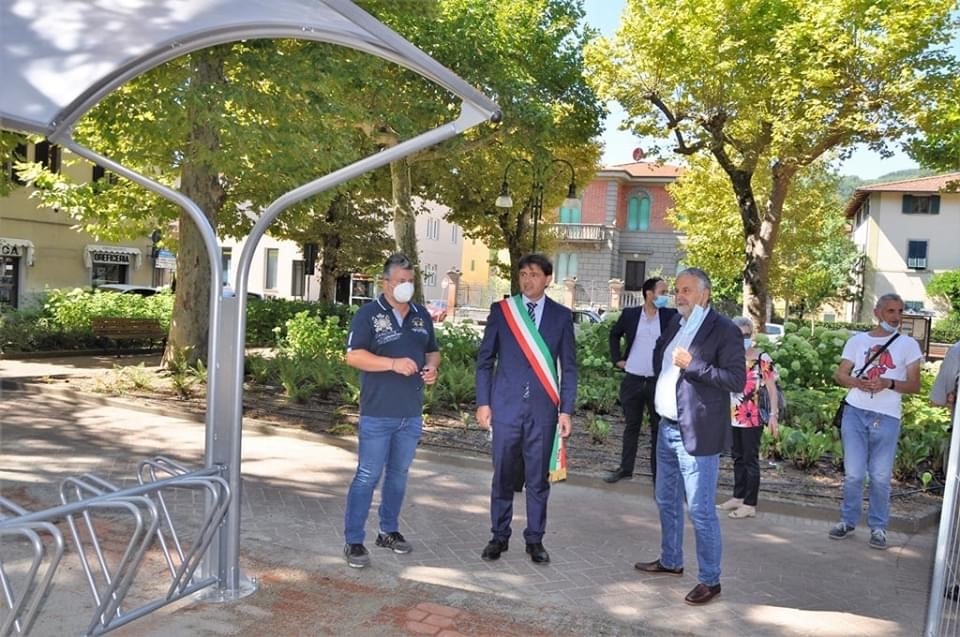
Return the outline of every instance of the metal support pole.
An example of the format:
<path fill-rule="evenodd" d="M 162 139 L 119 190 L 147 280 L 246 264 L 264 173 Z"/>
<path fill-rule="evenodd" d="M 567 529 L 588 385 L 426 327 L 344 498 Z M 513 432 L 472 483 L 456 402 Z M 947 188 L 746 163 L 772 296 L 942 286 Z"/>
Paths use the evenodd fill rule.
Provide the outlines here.
<path fill-rule="evenodd" d="M 531 202 L 533 219 L 533 228 L 532 253 L 537 253 L 538 231 L 538 227 L 540 219 L 542 215 L 544 187 L 541 174 L 533 186 L 533 190 Z"/>

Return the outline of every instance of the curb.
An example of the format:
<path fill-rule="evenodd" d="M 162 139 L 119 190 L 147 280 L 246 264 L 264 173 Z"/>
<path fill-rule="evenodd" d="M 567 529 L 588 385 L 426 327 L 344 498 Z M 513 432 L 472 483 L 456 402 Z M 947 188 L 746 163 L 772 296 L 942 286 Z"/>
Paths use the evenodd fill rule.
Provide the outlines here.
<path fill-rule="evenodd" d="M 81 403 L 124 408 L 162 416 L 171 416 L 170 409 L 144 405 L 124 398 L 101 396 L 53 386 L 47 386 L 33 378 L 0 378 L 0 391 L 13 391 L 31 394 L 47 394 L 66 398 Z M 244 416 L 243 430 L 269 435 L 321 442 L 344 450 L 355 451 L 357 446 L 356 438 L 309 431 Z M 838 519 L 839 504 L 831 502 L 830 506 L 784 500 L 771 493 L 764 493 L 761 485 L 763 500 L 762 513 L 804 518 L 832 523 Z M 572 485 L 597 489 L 620 489 L 627 493 L 641 497 L 654 498 L 653 487 L 644 476 L 610 485 L 603 482 L 600 474 L 575 473 L 569 472 L 566 482 Z M 444 464 L 475 469 L 489 469 L 490 457 L 448 450 L 440 451 L 419 446 L 416 457 Z M 928 511 L 913 517 L 891 514 L 888 530 L 910 534 L 920 532 L 938 525 L 941 507 L 932 507 Z M 205 417 L 188 411 L 171 415 L 203 425 Z M 57 375 L 50 378 L 70 378 L 66 375 Z"/>

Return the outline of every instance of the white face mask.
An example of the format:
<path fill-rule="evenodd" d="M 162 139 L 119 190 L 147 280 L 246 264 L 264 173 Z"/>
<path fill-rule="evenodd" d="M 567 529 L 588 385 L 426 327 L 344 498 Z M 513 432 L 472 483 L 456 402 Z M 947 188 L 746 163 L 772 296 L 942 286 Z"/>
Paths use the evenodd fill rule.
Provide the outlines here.
<path fill-rule="evenodd" d="M 891 325 L 884 321 L 879 321 L 879 325 L 882 329 L 888 333 L 892 334 L 898 331 L 900 327 Z"/>
<path fill-rule="evenodd" d="M 412 282 L 403 282 L 394 287 L 393 296 L 396 301 L 400 303 L 407 303 L 413 298 L 415 287 Z"/>

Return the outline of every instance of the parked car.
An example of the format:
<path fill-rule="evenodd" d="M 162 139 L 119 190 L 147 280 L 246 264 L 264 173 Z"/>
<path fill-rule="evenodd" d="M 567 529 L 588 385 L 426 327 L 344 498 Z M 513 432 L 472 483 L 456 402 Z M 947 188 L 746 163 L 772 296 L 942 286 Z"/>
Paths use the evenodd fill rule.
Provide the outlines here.
<path fill-rule="evenodd" d="M 596 311 L 589 309 L 575 309 L 573 312 L 573 321 L 575 324 L 584 323 L 600 323 L 602 320 L 601 316 Z"/>
<path fill-rule="evenodd" d="M 448 302 L 444 300 L 435 299 L 427 302 L 426 306 L 431 317 L 434 322 L 442 322 L 446 320 L 447 316 Z"/>
<path fill-rule="evenodd" d="M 251 300 L 263 300 L 264 296 L 260 293 L 248 291 L 247 296 L 248 301 Z M 225 285 L 223 288 L 223 297 L 234 297 L 235 293 L 232 287 Z"/>
<path fill-rule="evenodd" d="M 146 297 L 153 296 L 162 290 L 154 287 L 138 285 L 113 283 L 99 285 L 95 289 L 99 291 L 110 292 L 125 294 L 132 294 Z"/>
<path fill-rule="evenodd" d="M 784 334 L 784 329 L 783 325 L 768 323 L 766 323 L 764 329 L 764 334 L 772 343 L 776 343 L 780 341 Z"/>

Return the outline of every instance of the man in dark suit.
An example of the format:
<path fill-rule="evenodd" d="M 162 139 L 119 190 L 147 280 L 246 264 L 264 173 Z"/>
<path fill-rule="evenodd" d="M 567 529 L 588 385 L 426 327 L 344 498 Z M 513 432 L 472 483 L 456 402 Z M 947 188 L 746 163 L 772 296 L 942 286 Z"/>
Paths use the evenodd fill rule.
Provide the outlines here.
<path fill-rule="evenodd" d="M 650 423 L 650 460 L 652 477 L 655 484 L 656 472 L 656 450 L 659 418 L 655 412 L 654 399 L 656 380 L 653 362 L 653 353 L 656 342 L 660 335 L 665 332 L 670 321 L 678 312 L 674 309 L 665 307 L 668 300 L 666 282 L 657 276 L 646 280 L 642 285 L 643 305 L 624 309 L 610 331 L 609 342 L 611 359 L 614 365 L 625 372 L 620 388 L 620 399 L 625 421 L 620 465 L 603 479 L 611 484 L 633 475 L 640 429 L 645 410 Z M 621 342 L 624 338 L 626 342 L 625 348 L 621 351 Z"/>
<path fill-rule="evenodd" d="M 679 313 L 658 340 L 654 353 L 654 363 L 658 378 L 655 393 L 656 412 L 661 416 L 657 453 L 658 465 L 655 491 L 661 526 L 661 549 L 659 558 L 651 562 L 637 562 L 635 569 L 648 573 L 678 575 L 683 574 L 683 508 L 685 499 L 695 534 L 699 584 L 684 598 L 691 605 L 705 604 L 720 594 L 721 534 L 715 506 L 720 451 L 729 446 L 731 393 L 741 391 L 746 382 L 746 364 L 742 336 L 737 326 L 710 307 L 711 282 L 705 272 L 689 267 L 678 275 L 676 281 L 676 302 Z"/>
<path fill-rule="evenodd" d="M 527 552 L 534 563 L 548 563 L 550 558 L 542 543 L 550 485 L 548 479 L 551 452 L 558 427 L 562 438 L 570 436 L 576 398 L 577 376 L 574 330 L 571 311 L 545 296 L 545 290 L 552 280 L 552 264 L 544 255 L 530 254 L 521 259 L 518 265 L 521 294 L 492 304 L 477 358 L 476 385 L 477 421 L 482 428 L 492 428 L 493 477 L 491 491 L 491 539 L 480 556 L 487 561 L 497 560 L 507 549 L 511 531 L 514 486 L 523 480 L 526 486 L 527 527 L 524 531 Z"/>

